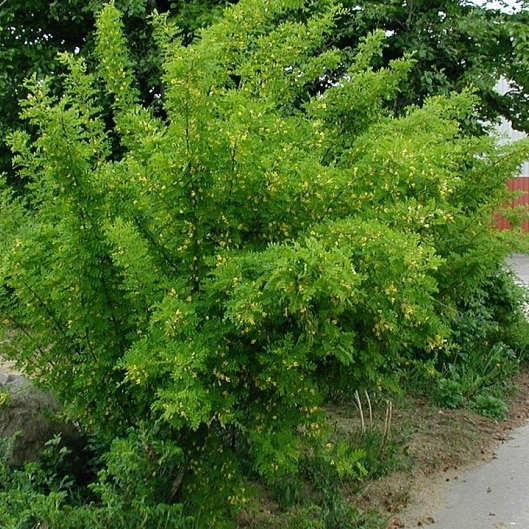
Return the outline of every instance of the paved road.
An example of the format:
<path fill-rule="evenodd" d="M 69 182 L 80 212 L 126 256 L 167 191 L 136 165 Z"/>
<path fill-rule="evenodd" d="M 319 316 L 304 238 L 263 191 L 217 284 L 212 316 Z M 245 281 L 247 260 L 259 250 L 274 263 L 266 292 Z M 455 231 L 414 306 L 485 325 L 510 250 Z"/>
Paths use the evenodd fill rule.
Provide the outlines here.
<path fill-rule="evenodd" d="M 514 431 L 512 439 L 499 446 L 494 459 L 488 463 L 464 474 L 449 488 L 442 506 L 433 514 L 436 529 L 489 529 L 510 528 L 529 529 L 529 424 Z M 523 283 L 529 286 L 529 257 L 514 254 L 509 260 L 509 264 L 515 269 Z"/>
<path fill-rule="evenodd" d="M 529 257 L 524 255 L 519 254 L 515 254 L 507 260 L 508 264 L 514 269 L 520 278 L 522 282 L 529 286 Z"/>
<path fill-rule="evenodd" d="M 433 514 L 436 529 L 487 529 L 510 528 L 529 529 L 529 425 L 515 430 L 512 439 L 502 444 L 496 451 L 495 459 L 484 465 L 462 475 L 457 482 L 448 489 L 444 504 L 438 512 Z"/>

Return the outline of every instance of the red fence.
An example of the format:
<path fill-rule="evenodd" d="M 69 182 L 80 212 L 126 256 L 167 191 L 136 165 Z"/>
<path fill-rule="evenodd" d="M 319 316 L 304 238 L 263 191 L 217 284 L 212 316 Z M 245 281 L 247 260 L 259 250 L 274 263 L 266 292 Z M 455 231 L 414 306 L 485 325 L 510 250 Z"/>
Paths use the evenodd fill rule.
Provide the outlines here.
<path fill-rule="evenodd" d="M 523 194 L 512 202 L 512 206 L 521 205 L 529 205 L 529 177 L 525 177 L 520 177 L 514 178 L 508 182 L 508 186 L 510 190 L 517 191 L 522 191 Z M 497 215 L 497 224 L 499 229 L 510 229 L 511 227 L 508 221 L 500 215 Z M 524 231 L 529 232 L 529 221 L 525 221 L 522 226 Z"/>

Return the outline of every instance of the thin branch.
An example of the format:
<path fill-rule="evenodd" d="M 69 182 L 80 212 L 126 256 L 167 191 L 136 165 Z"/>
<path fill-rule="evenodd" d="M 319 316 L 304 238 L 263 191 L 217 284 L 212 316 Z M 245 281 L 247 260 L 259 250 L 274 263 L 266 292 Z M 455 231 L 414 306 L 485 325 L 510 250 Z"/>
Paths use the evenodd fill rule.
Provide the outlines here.
<path fill-rule="evenodd" d="M 378 452 L 378 457 L 380 457 L 387 445 L 391 429 L 392 418 L 393 410 L 393 406 L 392 401 L 388 400 L 387 404 L 386 415 L 383 433 L 381 441 Z"/>
<path fill-rule="evenodd" d="M 364 417 L 362 405 L 359 395 L 358 391 L 355 391 L 355 396 L 358 408 L 360 414 L 361 424 L 362 434 L 365 434 L 366 430 Z"/>
<path fill-rule="evenodd" d="M 33 342 L 36 348 L 43 357 L 45 355 L 44 351 L 38 343 L 36 339 L 32 336 L 31 335 L 21 323 L 11 315 L 8 315 L 8 319 L 14 324 L 16 328 L 22 332 L 27 338 Z"/>
<path fill-rule="evenodd" d="M 95 362 L 97 362 L 97 356 L 96 356 L 90 340 L 88 328 L 86 326 L 85 328 L 85 337 L 87 344 L 89 350 L 92 357 Z"/>
<path fill-rule="evenodd" d="M 142 219 L 138 216 L 132 213 L 132 217 L 134 221 L 136 226 L 140 231 L 148 240 L 155 250 L 157 250 L 165 260 L 168 265 L 175 271 L 178 272 L 179 268 L 178 264 L 172 259 L 162 244 L 157 241 L 155 237 L 148 229 L 143 226 Z"/>
<path fill-rule="evenodd" d="M 372 406 L 370 398 L 368 393 L 366 389 L 365 391 L 365 395 L 367 400 L 369 412 L 370 425 L 371 431 L 373 428 L 373 417 Z"/>
<path fill-rule="evenodd" d="M 67 334 L 62 325 L 56 317 L 52 310 L 48 306 L 46 303 L 38 294 L 28 283 L 24 282 L 24 285 L 39 303 L 42 307 L 48 316 L 54 324 L 56 329 L 60 332 L 68 344 L 69 339 Z"/>

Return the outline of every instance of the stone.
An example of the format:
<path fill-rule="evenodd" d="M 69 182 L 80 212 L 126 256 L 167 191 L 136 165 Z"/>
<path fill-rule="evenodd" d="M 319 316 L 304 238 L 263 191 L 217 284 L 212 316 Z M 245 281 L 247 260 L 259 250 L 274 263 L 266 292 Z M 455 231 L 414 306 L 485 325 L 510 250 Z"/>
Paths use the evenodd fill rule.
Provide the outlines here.
<path fill-rule="evenodd" d="M 79 436 L 75 428 L 56 419 L 56 415 L 60 408 L 59 404 L 53 396 L 39 389 L 23 376 L 0 373 L 0 394 L 7 394 L 6 399 L 0 399 L 0 439 L 7 439 L 15 436 L 12 451 L 7 462 L 9 466 L 19 466 L 27 462 L 36 460 L 45 443 L 57 435 L 61 435 L 64 441 L 72 440 Z"/>

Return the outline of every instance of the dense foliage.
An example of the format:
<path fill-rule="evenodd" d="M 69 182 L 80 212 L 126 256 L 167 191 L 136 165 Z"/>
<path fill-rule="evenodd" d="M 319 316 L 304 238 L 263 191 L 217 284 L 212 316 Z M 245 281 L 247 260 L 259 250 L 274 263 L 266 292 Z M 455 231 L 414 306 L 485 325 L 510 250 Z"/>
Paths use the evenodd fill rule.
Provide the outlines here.
<path fill-rule="evenodd" d="M 435 2 L 387 0 L 345 0 L 332 32 L 327 35 L 322 47 L 342 49 L 343 53 L 336 75 L 343 74 L 353 61 L 359 42 L 374 30 L 384 30 L 388 38 L 375 64 L 387 66 L 392 60 L 413 52 L 415 60 L 404 87 L 385 103 L 393 110 L 402 112 L 410 104 L 422 104 L 427 97 L 436 94 L 446 94 L 473 86 L 479 100 L 474 110 L 476 117 L 468 125 L 477 129 L 481 120 L 495 119 L 499 115 L 507 117 L 521 130 L 528 130 L 527 120 L 528 108 L 525 94 L 529 85 L 527 54 L 527 9 L 521 1 L 515 14 L 499 10 L 496 3 L 487 3 L 484 8 L 462 0 L 444 0 Z M 0 11 L 0 171 L 8 173 L 11 182 L 19 188 L 26 183 L 12 170 L 10 150 L 4 140 L 7 133 L 21 127 L 18 101 L 27 94 L 22 81 L 35 73 L 38 77 L 55 76 L 51 88 L 58 95 L 62 89 L 59 74 L 65 71 L 57 59 L 57 52 L 77 52 L 91 64 L 95 59 L 93 54 L 95 18 L 104 4 L 102 0 L 49 2 L 44 0 L 3 1 Z M 213 0 L 116 0 L 116 6 L 123 13 L 124 32 L 127 38 L 141 97 L 144 103 L 154 109 L 162 90 L 160 57 L 149 20 L 153 13 L 163 13 L 177 26 L 179 38 L 186 45 L 194 41 L 200 30 L 219 18 L 224 8 L 232 2 Z M 508 94 L 501 95 L 493 89 L 500 74 L 513 81 Z M 302 13 L 290 13 L 292 19 L 300 20 Z M 322 83 L 316 81 L 312 92 Z"/>
<path fill-rule="evenodd" d="M 333 38 L 340 48 L 355 47 L 359 39 L 374 29 L 384 29 L 388 37 L 380 62 L 383 64 L 406 53 L 412 53 L 415 61 L 408 83 L 390 103 L 395 110 L 403 109 L 410 104 L 420 104 L 427 98 L 435 94 L 447 94 L 470 86 L 474 87 L 479 100 L 475 113 L 480 120 L 495 120 L 500 114 L 513 122 L 516 128 L 527 131 L 527 62 L 524 58 L 527 38 L 527 8 L 518 3 L 515 14 L 506 6 L 498 10 L 498 2 L 482 2 L 483 8 L 472 3 L 455 0 L 428 2 L 414 0 L 407 2 L 396 0 L 366 0 L 344 3 L 350 10 L 347 16 L 343 17 Z M 512 81 L 511 89 L 505 94 L 500 94 L 494 89 L 500 75 Z M 472 125 L 479 129 L 479 119 Z"/>
<path fill-rule="evenodd" d="M 24 80 L 34 74 L 40 79 L 53 77 L 54 81 L 49 87 L 56 93 L 60 93 L 62 88 L 59 74 L 64 73 L 64 68 L 58 59 L 58 53 L 63 52 L 80 54 L 90 63 L 93 59 L 95 19 L 105 2 L 98 0 L 83 1 L 77 0 L 58 1 L 37 0 L 5 1 L 0 6 L 0 171 L 10 175 L 10 181 L 19 188 L 25 183 L 12 171 L 11 152 L 5 141 L 7 133 L 24 126 L 19 117 L 20 111 L 19 100 L 26 96 L 27 90 L 24 86 Z M 172 21 L 178 25 L 181 38 L 187 42 L 191 40 L 196 31 L 219 17 L 226 3 L 206 0 L 187 2 L 156 0 L 117 0 L 116 5 L 123 14 L 124 30 L 129 40 L 130 51 L 134 59 L 135 71 L 144 103 L 153 105 L 154 97 L 160 90 L 161 62 L 148 20 L 154 11 L 161 13 L 171 12 Z"/>
<path fill-rule="evenodd" d="M 152 28 L 163 60 L 164 89 L 153 110 L 146 105 L 135 76 L 117 8 L 108 4 L 98 18 L 94 68 L 77 54 L 60 55 L 62 93 L 57 95 L 52 81 L 35 76 L 28 83 L 23 115 L 32 133 L 20 131 L 9 136 L 19 176 L 29 183 L 22 198 L 6 187 L 2 196 L 1 304 L 7 328 L 18 330 L 12 338 L 13 355 L 37 382 L 53 390 L 65 405 L 65 413 L 97 438 L 103 464 L 91 489 L 104 511 L 142 513 L 145 526 L 183 521 L 182 505 L 209 527 L 225 523 L 248 501 L 251 478 L 271 485 L 298 473 L 307 456 L 325 464 L 340 477 L 358 478 L 363 472 L 361 452 L 330 439 L 321 405 L 329 396 L 350 395 L 357 389 L 395 389 L 416 366 L 435 382 L 466 353 L 472 326 L 478 316 L 487 325 L 476 337 L 476 352 L 510 358 L 512 347 L 523 347 L 520 305 L 504 306 L 514 285 L 503 269 L 503 259 L 514 247 L 515 236 L 493 230 L 493 214 L 507 197 L 505 183 L 529 152 L 527 143 L 498 148 L 494 138 L 470 135 L 463 124 L 473 117 L 479 100 L 470 92 L 430 98 L 423 105 L 392 112 L 387 103 L 400 95 L 416 63 L 413 57 L 398 58 L 378 67 L 385 40 L 383 32 L 371 33 L 355 47 L 354 55 L 329 46 L 329 37 L 345 11 L 331 0 L 310 5 L 301 0 L 243 0 L 189 46 L 181 46 L 167 17 L 155 17 Z"/>

